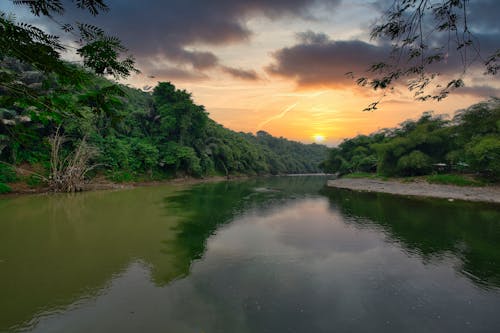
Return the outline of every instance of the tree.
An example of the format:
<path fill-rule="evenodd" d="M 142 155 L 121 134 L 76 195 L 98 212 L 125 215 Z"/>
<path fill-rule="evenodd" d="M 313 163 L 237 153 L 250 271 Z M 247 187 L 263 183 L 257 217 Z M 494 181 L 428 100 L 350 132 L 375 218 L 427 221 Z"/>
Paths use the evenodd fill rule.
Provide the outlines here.
<path fill-rule="evenodd" d="M 21 75 L 25 70 L 17 71 L 4 65 L 14 59 L 29 67 L 30 71 L 42 74 L 47 78 L 52 75 L 56 77 L 60 86 L 67 84 L 69 90 L 75 90 L 89 77 L 81 68 L 63 60 L 61 56 L 63 52 L 72 51 L 81 57 L 83 66 L 102 76 L 107 75 L 115 78 L 126 77 L 137 70 L 134 66 L 134 60 L 130 55 L 122 59 L 121 54 L 127 51 L 118 38 L 106 35 L 104 31 L 98 27 L 80 22 L 70 23 L 61 23 L 55 19 L 64 14 L 65 8 L 62 0 L 12 0 L 13 5 L 27 7 L 33 15 L 38 17 L 42 16 L 56 23 L 63 33 L 68 33 L 80 46 L 76 48 L 66 45 L 67 41 L 59 36 L 49 34 L 30 24 L 23 22 L 17 22 L 14 17 L 0 11 L 0 87 L 0 94 L 5 94 L 5 91 L 24 99 L 31 99 L 33 103 L 43 107 L 45 113 L 49 118 L 62 110 L 46 102 L 48 94 L 47 89 L 42 89 L 42 85 L 26 84 Z M 109 9 L 103 0 L 73 0 L 72 2 L 77 8 L 85 10 L 94 16 Z"/>
<path fill-rule="evenodd" d="M 118 38 L 106 35 L 101 28 L 88 24 L 78 22 L 74 23 L 62 23 L 56 20 L 56 16 L 63 16 L 65 9 L 62 0 L 12 0 L 14 5 L 27 7 L 33 15 L 38 17 L 43 16 L 56 23 L 62 31 L 70 34 L 77 39 L 79 46 L 75 51 L 82 58 L 84 66 L 93 70 L 99 75 L 111 75 L 116 78 L 126 77 L 135 71 L 133 58 L 129 56 L 124 59 L 120 59 L 120 54 L 127 51 Z M 15 18 L 0 11 L 0 59 L 8 56 L 13 57 L 31 65 L 42 72 L 66 75 L 70 74 L 71 70 L 61 59 L 61 53 L 70 50 L 70 46 L 65 45 L 60 36 L 51 35 L 30 24 L 22 22 L 16 22 Z M 73 4 L 78 8 L 85 10 L 94 16 L 109 9 L 103 0 L 72 0 Z"/>
<path fill-rule="evenodd" d="M 413 92 L 415 100 L 424 101 L 431 99 L 439 101 L 448 96 L 452 90 L 465 86 L 463 79 L 472 64 L 478 61 L 482 62 L 485 75 L 496 75 L 500 67 L 500 48 L 485 58 L 479 51 L 479 46 L 468 21 L 468 10 L 469 0 L 393 0 L 391 6 L 378 21 L 371 30 L 371 38 L 385 43 L 390 42 L 392 48 L 388 61 L 375 63 L 368 69 L 369 77 L 361 77 L 357 79 L 357 83 L 362 86 L 368 86 L 375 90 L 394 89 L 395 84 L 406 78 L 408 91 Z M 443 84 L 437 79 L 441 74 L 437 65 L 449 60 L 457 57 L 460 68 Z M 369 111 L 377 109 L 380 100 L 370 104 L 365 110 Z"/>

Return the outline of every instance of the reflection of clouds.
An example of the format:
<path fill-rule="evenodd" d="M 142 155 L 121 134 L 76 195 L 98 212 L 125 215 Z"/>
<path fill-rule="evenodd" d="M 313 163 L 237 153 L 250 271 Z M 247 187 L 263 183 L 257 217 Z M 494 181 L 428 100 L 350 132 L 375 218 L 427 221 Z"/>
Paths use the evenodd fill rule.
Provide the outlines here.
<path fill-rule="evenodd" d="M 136 332 L 165 331 L 174 332 L 348 332 L 396 332 L 421 331 L 430 332 L 461 331 L 468 327 L 478 331 L 487 331 L 494 327 L 500 327 L 500 319 L 497 314 L 500 294 L 480 292 L 469 280 L 457 276 L 453 266 L 456 262 L 446 259 L 425 265 L 418 256 L 408 255 L 396 245 L 385 242 L 385 235 L 374 229 L 358 228 L 345 223 L 345 218 L 335 210 L 330 210 L 324 198 L 306 198 L 272 206 L 272 209 L 250 211 L 221 229 L 208 240 L 207 251 L 202 259 L 193 264 L 191 274 L 164 287 L 156 287 L 150 281 L 148 268 L 140 264 L 132 264 L 124 274 L 115 278 L 108 290 L 93 301 L 51 318 L 43 319 L 39 327 L 41 331 L 49 329 L 80 328 L 82 332 L 96 332 L 96 326 L 105 331 Z"/>
<path fill-rule="evenodd" d="M 315 214 L 319 211 L 328 211 L 328 203 L 326 199 L 321 200 L 315 199 L 301 201 L 291 207 L 286 207 L 277 214 L 270 217 L 270 221 L 263 220 L 263 223 L 269 223 L 279 234 L 278 239 L 280 243 L 292 246 L 305 253 L 308 253 L 313 256 L 323 256 L 346 252 L 347 253 L 360 253 L 371 249 L 379 245 L 379 239 L 372 234 L 357 232 L 343 223 L 343 217 L 337 212 L 329 212 L 329 214 Z"/>

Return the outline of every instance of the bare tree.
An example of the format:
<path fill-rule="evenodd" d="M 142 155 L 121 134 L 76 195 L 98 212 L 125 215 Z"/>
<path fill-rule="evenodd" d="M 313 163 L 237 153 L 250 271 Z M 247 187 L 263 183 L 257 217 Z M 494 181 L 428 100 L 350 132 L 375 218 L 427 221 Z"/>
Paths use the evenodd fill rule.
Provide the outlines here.
<path fill-rule="evenodd" d="M 65 137 L 61 134 L 58 128 L 55 134 L 50 138 L 51 152 L 51 169 L 48 183 L 52 190 L 56 192 L 73 192 L 82 191 L 84 188 L 86 174 L 100 165 L 96 164 L 91 164 L 91 160 L 97 155 L 97 150 L 93 147 L 87 144 L 85 136 L 76 146 L 76 148 L 65 157 L 63 157 L 62 149 L 63 145 L 66 141 Z"/>

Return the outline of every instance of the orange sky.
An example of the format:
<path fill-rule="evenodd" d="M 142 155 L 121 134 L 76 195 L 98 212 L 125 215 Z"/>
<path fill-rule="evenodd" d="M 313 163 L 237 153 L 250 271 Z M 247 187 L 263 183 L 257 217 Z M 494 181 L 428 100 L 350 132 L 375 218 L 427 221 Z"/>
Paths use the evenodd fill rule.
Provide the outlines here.
<path fill-rule="evenodd" d="M 266 80 L 254 82 L 246 82 L 222 76 L 209 82 L 194 83 L 186 82 L 174 83 L 180 88 L 191 91 L 196 102 L 205 106 L 212 119 L 234 130 L 254 133 L 259 130 L 264 130 L 275 136 L 280 136 L 308 143 L 316 141 L 315 136 L 323 135 L 325 144 L 334 145 L 346 138 L 361 134 L 368 134 L 382 128 L 393 127 L 407 119 L 416 118 L 424 111 L 433 111 L 437 114 L 452 114 L 457 110 L 483 100 L 483 97 L 466 95 L 456 93 L 439 102 L 415 102 L 409 93 L 385 96 L 379 110 L 370 112 L 362 111 L 370 103 L 376 100 L 381 95 L 368 89 L 357 87 L 354 83 L 336 90 L 326 87 L 301 89 L 293 82 L 285 80 Z"/>

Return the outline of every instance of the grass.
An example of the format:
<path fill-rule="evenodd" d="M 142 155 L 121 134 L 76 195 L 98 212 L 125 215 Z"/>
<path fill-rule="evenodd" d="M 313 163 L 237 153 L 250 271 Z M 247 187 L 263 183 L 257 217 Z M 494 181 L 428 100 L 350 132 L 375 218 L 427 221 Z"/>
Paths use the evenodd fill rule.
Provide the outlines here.
<path fill-rule="evenodd" d="M 462 186 L 484 186 L 484 182 L 462 175 L 454 174 L 437 174 L 435 175 L 431 175 L 426 177 L 426 179 L 429 183 L 442 184 Z"/>
<path fill-rule="evenodd" d="M 346 174 L 341 177 L 342 178 L 348 178 L 353 179 L 362 178 L 377 179 L 384 180 L 388 180 L 388 178 L 386 177 L 381 176 L 375 173 L 357 172 L 354 173 Z"/>

